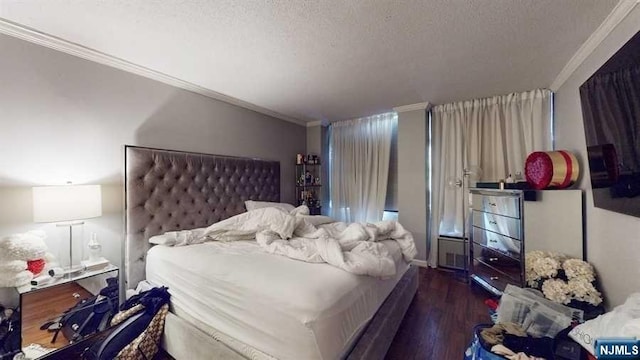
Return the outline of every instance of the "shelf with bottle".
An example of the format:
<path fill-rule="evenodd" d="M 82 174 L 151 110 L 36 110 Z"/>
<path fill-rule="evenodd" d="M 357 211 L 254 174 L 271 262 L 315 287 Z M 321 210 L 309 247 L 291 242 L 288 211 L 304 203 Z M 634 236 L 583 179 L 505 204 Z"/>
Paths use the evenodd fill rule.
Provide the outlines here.
<path fill-rule="evenodd" d="M 298 205 L 305 205 L 310 208 L 315 207 L 321 207 L 321 203 L 319 199 L 319 189 L 306 190 L 305 189 L 298 191 L 298 197 L 297 201 Z"/>
<path fill-rule="evenodd" d="M 299 166 L 305 165 L 310 166 L 321 166 L 320 157 L 316 155 L 306 154 L 308 155 L 298 153 L 296 156 L 296 165 Z"/>
<path fill-rule="evenodd" d="M 309 155 L 300 154 L 296 155 L 295 174 L 296 202 L 298 206 L 305 205 L 308 207 L 311 215 L 320 215 L 322 207 L 320 199 L 322 199 L 322 168 L 319 156 L 315 155 Z"/>
<path fill-rule="evenodd" d="M 296 187 L 320 187 L 322 186 L 319 172 L 315 171 L 306 170 L 302 171 L 297 171 L 296 182 Z"/>

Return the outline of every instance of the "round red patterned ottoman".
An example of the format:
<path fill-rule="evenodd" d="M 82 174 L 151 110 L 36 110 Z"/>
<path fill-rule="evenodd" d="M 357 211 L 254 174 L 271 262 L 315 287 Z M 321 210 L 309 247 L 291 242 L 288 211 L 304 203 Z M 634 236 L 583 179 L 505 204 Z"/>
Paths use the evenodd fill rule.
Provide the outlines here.
<path fill-rule="evenodd" d="M 560 151 L 536 152 L 530 153 L 525 162 L 525 176 L 528 183 L 535 189 L 539 190 L 549 188 L 565 188 L 572 185 L 577 181 L 579 174 L 579 165 L 575 156 L 571 153 L 567 151 L 562 150 Z"/>

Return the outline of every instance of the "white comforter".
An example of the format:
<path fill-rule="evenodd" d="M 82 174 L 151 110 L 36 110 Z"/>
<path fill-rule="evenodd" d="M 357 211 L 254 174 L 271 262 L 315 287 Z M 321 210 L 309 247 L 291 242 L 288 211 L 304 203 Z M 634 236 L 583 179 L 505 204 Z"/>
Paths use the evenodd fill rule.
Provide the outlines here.
<path fill-rule="evenodd" d="M 204 228 L 166 233 L 158 237 L 151 238 L 150 242 L 174 246 L 179 246 L 200 243 L 208 240 L 221 241 L 231 241 L 256 239 L 259 244 L 269 252 L 308 262 L 327 263 L 354 274 L 382 277 L 394 276 L 396 269 L 395 262 L 384 246 L 377 241 L 395 240 L 401 248 L 404 259 L 409 263 L 417 253 L 412 235 L 398 223 L 393 221 L 383 221 L 375 223 L 351 223 L 333 222 L 315 226 L 311 216 L 293 215 L 277 208 L 261 208 L 237 215 Z"/>

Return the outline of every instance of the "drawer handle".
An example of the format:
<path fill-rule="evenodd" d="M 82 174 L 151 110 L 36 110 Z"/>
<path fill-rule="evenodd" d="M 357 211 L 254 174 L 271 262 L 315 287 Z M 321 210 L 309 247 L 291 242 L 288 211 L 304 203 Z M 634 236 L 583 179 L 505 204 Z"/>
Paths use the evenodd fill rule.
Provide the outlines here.
<path fill-rule="evenodd" d="M 490 280 L 497 280 L 500 278 L 497 276 L 492 276 L 491 275 Z"/>
<path fill-rule="evenodd" d="M 492 257 L 488 259 L 489 261 L 493 262 L 498 261 L 498 258 L 496 257 Z"/>
<path fill-rule="evenodd" d="M 496 225 L 497 225 L 497 222 L 495 221 L 489 221 L 489 224 Z"/>
<path fill-rule="evenodd" d="M 488 202 L 489 205 L 494 207 L 497 206 L 496 203 Z"/>
<path fill-rule="evenodd" d="M 492 243 L 496 243 L 499 241 L 495 239 L 489 239 L 488 241 Z"/>

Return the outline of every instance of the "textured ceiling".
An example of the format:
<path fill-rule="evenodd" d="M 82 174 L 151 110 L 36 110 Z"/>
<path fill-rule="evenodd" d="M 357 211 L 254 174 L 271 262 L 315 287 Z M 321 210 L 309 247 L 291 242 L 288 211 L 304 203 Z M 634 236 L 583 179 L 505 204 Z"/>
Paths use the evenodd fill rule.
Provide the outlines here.
<path fill-rule="evenodd" d="M 116 0 L 107 1 L 87 0 L 12 1 L 0 0 L 0 17 L 126 60 L 250 103 L 302 120 L 341 120 L 385 111 L 397 106 L 426 101 L 436 104 L 549 86 L 565 64 L 614 7 L 618 0 L 435 0 L 413 1 L 376 0 L 272 1 L 250 0 L 148 1 Z"/>

